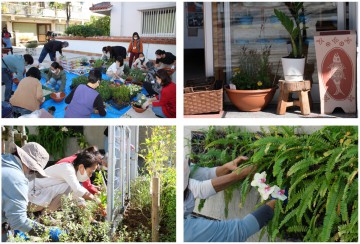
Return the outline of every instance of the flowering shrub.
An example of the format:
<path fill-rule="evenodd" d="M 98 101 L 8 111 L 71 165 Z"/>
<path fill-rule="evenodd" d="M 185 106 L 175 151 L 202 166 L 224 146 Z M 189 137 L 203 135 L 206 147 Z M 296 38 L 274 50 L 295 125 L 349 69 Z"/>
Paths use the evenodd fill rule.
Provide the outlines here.
<path fill-rule="evenodd" d="M 358 241 L 358 126 L 328 126 L 310 134 L 302 133 L 301 128 L 291 127 L 270 127 L 268 132 L 264 130 L 256 133 L 251 133 L 236 127 L 230 127 L 220 130 L 211 127 L 202 136 L 198 135 L 191 141 L 192 151 L 190 158 L 199 166 L 214 167 L 228 162 L 240 155 L 248 156 L 249 160 L 241 164 L 237 170 L 241 171 L 245 167 L 256 164 L 258 173 L 265 171 L 269 173 L 265 181 L 258 174 L 253 184 L 265 183 L 269 185 L 277 185 L 288 189 L 288 203 L 284 207 L 281 201 L 277 201 L 273 218 L 269 223 L 266 229 L 270 240 L 274 241 L 278 239 L 309 241 Z M 241 202 L 245 202 L 254 177 L 250 175 L 240 183 L 236 184 L 225 190 L 225 213 L 227 213 L 227 205 L 231 200 L 234 189 L 241 189 Z M 273 194 L 282 194 L 281 189 L 273 188 Z M 203 200 L 198 208 L 203 207 Z"/>
<path fill-rule="evenodd" d="M 242 47 L 239 62 L 238 67 L 233 69 L 233 75 L 230 81 L 235 85 L 237 90 L 254 90 L 271 88 L 275 85 L 273 83 L 274 77 L 271 73 L 271 66 L 269 60 L 271 46 L 266 46 L 260 51 L 255 50 Z"/>

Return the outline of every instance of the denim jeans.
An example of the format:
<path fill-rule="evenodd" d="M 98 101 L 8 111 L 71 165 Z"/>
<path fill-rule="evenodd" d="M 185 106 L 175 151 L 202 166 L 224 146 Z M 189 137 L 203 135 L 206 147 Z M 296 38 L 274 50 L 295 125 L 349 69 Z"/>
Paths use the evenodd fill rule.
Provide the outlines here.
<path fill-rule="evenodd" d="M 29 114 L 30 114 L 33 112 L 27 109 L 15 106 L 13 106 L 13 109 L 14 117 L 18 117 L 22 115 Z"/>
<path fill-rule="evenodd" d="M 39 64 L 40 62 L 41 64 L 47 55 L 48 54 L 49 54 L 51 61 L 55 61 L 55 56 L 56 52 L 49 52 L 47 49 L 43 48 L 38 60 Z"/>
<path fill-rule="evenodd" d="M 62 83 L 62 82 L 61 80 L 57 80 L 53 78 L 52 77 L 49 81 L 51 88 L 52 88 L 56 91 L 59 91 L 60 87 Z"/>
<path fill-rule="evenodd" d="M 2 68 L 2 81 L 5 85 L 5 95 L 4 100 L 8 102 L 11 96 L 12 91 L 12 87 L 13 83 L 10 73 L 10 71 L 6 68 Z"/>

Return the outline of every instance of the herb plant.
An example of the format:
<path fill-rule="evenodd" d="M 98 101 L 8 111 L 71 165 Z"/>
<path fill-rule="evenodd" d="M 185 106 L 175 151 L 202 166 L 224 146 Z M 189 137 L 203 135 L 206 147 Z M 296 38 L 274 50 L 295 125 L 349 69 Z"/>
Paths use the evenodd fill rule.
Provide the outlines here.
<path fill-rule="evenodd" d="M 192 151 L 190 158 L 199 166 L 214 167 L 230 161 L 240 155 L 248 156 L 249 160 L 239 166 L 238 170 L 249 165 L 257 165 L 256 172 L 268 172 L 267 183 L 278 185 L 288 190 L 288 203 L 284 207 L 280 201 L 276 205 L 273 219 L 268 223 L 267 230 L 270 241 L 274 241 L 278 239 L 308 241 L 358 241 L 358 130 L 356 126 L 333 126 L 323 128 L 310 134 L 302 133 L 300 128 L 292 127 L 272 127 L 267 131 L 263 130 L 257 133 L 251 133 L 236 127 L 228 127 L 221 130 L 210 127 L 208 131 L 196 135 L 191 139 Z M 245 202 L 251 187 L 250 185 L 253 175 L 250 175 L 240 183 L 236 184 L 225 190 L 225 213 L 227 213 L 227 206 L 232 198 L 233 190 L 241 189 L 241 203 Z M 203 207 L 203 200 L 198 208 Z"/>
<path fill-rule="evenodd" d="M 261 51 L 250 49 L 244 46 L 241 50 L 241 53 L 238 66 L 233 70 L 234 72 L 231 81 L 236 87 L 237 90 L 254 90 L 271 88 L 274 86 L 273 81 L 273 76 L 271 73 L 271 66 L 269 60 L 271 46 L 264 47 Z"/>
<path fill-rule="evenodd" d="M 113 100 L 115 100 L 118 104 L 129 103 L 130 101 L 130 90 L 126 85 L 122 85 L 115 88 L 114 87 L 113 94 Z"/>

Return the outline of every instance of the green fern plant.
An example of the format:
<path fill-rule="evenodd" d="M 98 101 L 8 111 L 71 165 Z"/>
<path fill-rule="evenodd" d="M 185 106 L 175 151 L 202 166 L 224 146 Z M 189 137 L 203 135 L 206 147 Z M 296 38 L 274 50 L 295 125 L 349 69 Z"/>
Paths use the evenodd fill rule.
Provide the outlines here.
<path fill-rule="evenodd" d="M 236 127 L 217 129 L 211 126 L 208 131 L 203 131 L 204 135 L 202 140 L 193 141 L 197 147 L 198 154 L 191 153 L 190 158 L 195 159 L 197 166 L 208 167 L 218 166 L 232 160 L 237 156 L 242 155 L 248 156 L 249 160 L 241 165 L 238 170 L 249 165 L 257 165 L 257 172 L 265 171 L 268 173 L 267 182 L 271 185 L 275 184 L 288 189 L 288 204 L 284 208 L 279 201 L 274 212 L 274 217 L 268 225 L 267 230 L 270 241 L 275 241 L 279 239 L 309 241 L 357 241 L 358 215 L 358 131 L 356 126 L 333 126 L 323 128 L 310 134 L 303 133 L 299 127 L 270 127 L 267 131 L 263 130 L 257 133 L 251 133 Z M 251 188 L 250 184 L 252 176 L 248 176 L 242 182 L 227 190 L 224 195 L 225 209 L 225 215 L 228 211 L 228 204 L 231 200 L 234 190 L 241 189 L 241 202 L 244 202 Z M 199 207 L 200 211 L 205 201 L 201 201 Z"/>

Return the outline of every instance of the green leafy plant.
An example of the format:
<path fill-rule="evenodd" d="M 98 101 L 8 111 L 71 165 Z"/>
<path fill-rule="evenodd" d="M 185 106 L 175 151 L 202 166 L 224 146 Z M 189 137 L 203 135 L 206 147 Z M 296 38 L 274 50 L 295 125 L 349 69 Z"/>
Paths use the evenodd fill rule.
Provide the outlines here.
<path fill-rule="evenodd" d="M 112 90 L 108 83 L 108 81 L 103 80 L 100 84 L 96 89 L 99 93 L 101 96 L 103 100 L 103 101 L 107 101 L 111 99 L 113 91 Z"/>
<path fill-rule="evenodd" d="M 119 104 L 129 103 L 130 101 L 130 92 L 129 88 L 125 85 L 121 85 L 113 89 L 113 100 L 114 100 Z"/>
<path fill-rule="evenodd" d="M 98 59 L 93 63 L 93 67 L 96 68 L 102 68 L 103 63 L 104 61 L 100 59 Z"/>
<path fill-rule="evenodd" d="M 266 228 L 271 242 L 278 238 L 285 239 L 292 239 L 304 241 L 357 241 L 358 237 L 358 132 L 357 126 L 333 126 L 323 128 L 310 134 L 304 133 L 301 128 L 291 127 L 270 127 L 269 131 L 263 130 L 257 133 L 251 133 L 235 127 L 229 127 L 222 130 L 218 130 L 212 127 L 201 136 L 192 140 L 192 151 L 190 158 L 200 166 L 211 167 L 221 165 L 232 160 L 237 156 L 242 155 L 248 156 L 249 160 L 241 165 L 238 170 L 249 165 L 257 165 L 257 172 L 267 171 L 268 175 L 267 183 L 281 186 L 288 189 L 289 193 L 287 206 L 282 206 L 281 201 L 276 204 L 273 218 Z M 245 179 L 224 191 L 225 211 L 235 189 L 241 189 L 241 203 L 245 202 L 251 187 L 252 174 Z M 203 200 L 198 208 L 203 207 Z"/>
<path fill-rule="evenodd" d="M 27 48 L 37 48 L 38 47 L 38 43 L 36 42 L 29 42 L 24 46 Z"/>
<path fill-rule="evenodd" d="M 142 106 L 147 100 L 146 96 L 143 94 L 139 94 L 136 101 L 132 102 L 133 105 L 138 108 L 142 108 Z"/>
<path fill-rule="evenodd" d="M 303 33 L 306 28 L 305 24 L 305 20 L 304 18 L 305 14 L 304 7 L 302 2 L 290 2 L 286 4 L 290 12 L 291 16 L 290 18 L 285 12 L 274 8 L 274 13 L 289 34 L 291 42 L 292 50 L 288 57 L 293 58 L 304 58 L 304 37 Z"/>
<path fill-rule="evenodd" d="M 138 82 L 144 82 L 145 78 L 145 76 L 143 72 L 139 69 L 131 69 L 129 73 L 129 76 L 133 77 L 133 79 L 134 79 Z"/>
<path fill-rule="evenodd" d="M 130 84 L 128 85 L 127 85 L 130 90 L 130 95 L 131 97 L 135 96 L 140 93 L 141 93 L 142 87 L 138 85 Z"/>
<path fill-rule="evenodd" d="M 71 87 L 74 88 L 81 84 L 82 84 L 86 85 L 88 82 L 88 77 L 86 76 L 79 76 L 74 78 L 73 77 Z"/>
<path fill-rule="evenodd" d="M 246 46 L 242 47 L 238 67 L 234 69 L 234 73 L 230 81 L 235 85 L 237 90 L 252 90 L 265 89 L 274 87 L 274 76 L 271 71 L 271 65 L 269 61 L 270 52 L 271 46 L 264 47 L 261 51 L 250 49 L 249 50 Z"/>

